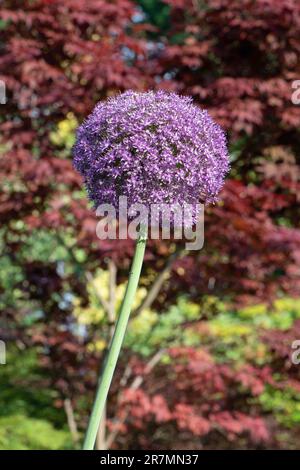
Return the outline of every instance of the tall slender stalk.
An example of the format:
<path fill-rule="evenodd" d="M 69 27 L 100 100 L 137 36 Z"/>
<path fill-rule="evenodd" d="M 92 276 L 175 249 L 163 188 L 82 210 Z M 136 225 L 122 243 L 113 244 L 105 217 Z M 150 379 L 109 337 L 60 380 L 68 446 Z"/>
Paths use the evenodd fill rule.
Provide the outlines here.
<path fill-rule="evenodd" d="M 106 401 L 108 393 L 125 334 L 131 310 L 138 284 L 144 257 L 147 235 L 147 228 L 142 226 L 136 245 L 135 252 L 130 272 L 127 286 L 123 301 L 120 310 L 115 330 L 110 346 L 96 394 L 94 404 L 85 438 L 83 449 L 90 450 L 94 448 L 97 432 Z"/>

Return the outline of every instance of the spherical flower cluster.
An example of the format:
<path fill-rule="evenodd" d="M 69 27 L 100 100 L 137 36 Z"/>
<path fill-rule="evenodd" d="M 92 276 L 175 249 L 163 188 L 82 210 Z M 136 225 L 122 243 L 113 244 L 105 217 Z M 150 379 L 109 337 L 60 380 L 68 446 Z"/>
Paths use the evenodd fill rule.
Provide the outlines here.
<path fill-rule="evenodd" d="M 184 97 L 162 91 L 141 93 L 129 91 L 103 102 L 98 103 L 89 117 L 78 129 L 76 142 L 74 148 L 74 166 L 83 175 L 89 197 L 97 207 L 101 204 L 111 204 L 117 209 L 120 196 L 126 196 L 129 206 L 135 203 L 142 203 L 148 207 L 152 204 L 196 204 L 200 201 L 207 203 L 215 201 L 224 181 L 225 176 L 229 169 L 229 159 L 224 132 L 212 119 L 207 112 L 194 105 L 190 97 Z"/>

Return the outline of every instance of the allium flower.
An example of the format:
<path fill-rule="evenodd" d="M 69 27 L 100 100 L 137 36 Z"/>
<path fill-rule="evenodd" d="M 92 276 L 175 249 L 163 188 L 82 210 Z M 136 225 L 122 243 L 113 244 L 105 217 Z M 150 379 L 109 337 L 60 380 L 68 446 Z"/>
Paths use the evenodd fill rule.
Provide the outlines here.
<path fill-rule="evenodd" d="M 120 197 L 126 197 L 129 209 L 135 204 L 142 204 L 152 216 L 152 203 L 162 207 L 166 204 L 183 208 L 186 219 L 185 206 L 190 206 L 189 219 L 191 223 L 196 222 L 198 202 L 214 202 L 223 184 L 224 178 L 229 168 L 229 161 L 225 136 L 222 130 L 211 118 L 208 113 L 193 105 L 191 99 L 162 91 L 142 93 L 129 91 L 105 102 L 100 102 L 89 117 L 78 129 L 76 143 L 74 147 L 74 166 L 83 175 L 89 196 L 97 207 L 103 204 L 113 205 L 118 216 Z M 125 333 L 141 271 L 145 250 L 148 227 L 141 219 L 135 252 L 123 301 L 119 310 L 117 323 L 97 391 L 84 443 L 84 449 L 93 449 L 97 433 Z M 177 222 L 176 218 L 171 216 L 171 221 L 175 227 Z M 159 218 L 153 222 L 159 223 Z M 129 217 L 136 215 L 129 213 Z"/>
<path fill-rule="evenodd" d="M 136 203 L 143 203 L 148 207 L 152 204 L 196 204 L 200 201 L 205 203 L 214 202 L 223 184 L 224 178 L 229 168 L 229 160 L 224 132 L 212 119 L 207 112 L 194 105 L 190 97 L 184 97 L 162 91 L 141 93 L 128 91 L 104 102 L 98 103 L 92 113 L 77 131 L 77 139 L 74 149 L 74 166 L 83 175 L 89 196 L 96 206 L 106 203 L 112 204 L 117 210 L 119 196 L 127 196 L 129 205 Z"/>

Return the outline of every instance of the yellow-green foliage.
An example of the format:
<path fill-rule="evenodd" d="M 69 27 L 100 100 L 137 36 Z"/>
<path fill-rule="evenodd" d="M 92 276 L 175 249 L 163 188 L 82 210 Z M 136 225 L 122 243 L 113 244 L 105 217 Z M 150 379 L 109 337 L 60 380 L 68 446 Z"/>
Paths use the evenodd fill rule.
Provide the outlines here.
<path fill-rule="evenodd" d="M 74 308 L 73 313 L 80 324 L 89 325 L 99 325 L 103 320 L 107 320 L 105 312 L 102 306 L 97 292 L 100 292 L 102 297 L 108 302 L 109 300 L 109 272 L 99 269 L 96 274 L 96 275 L 91 281 L 87 282 L 88 302 L 88 307 L 83 307 L 79 298 L 75 297 L 73 301 Z M 126 289 L 126 283 L 116 286 L 115 295 L 116 313 L 119 309 Z M 145 288 L 139 288 L 135 297 L 133 309 L 137 307 L 145 296 L 146 292 Z"/>
<path fill-rule="evenodd" d="M 56 129 L 50 133 L 50 141 L 55 145 L 63 148 L 67 150 L 71 149 L 75 141 L 75 130 L 78 126 L 78 122 L 76 118 L 72 112 L 67 113 L 67 118 L 59 122 Z"/>
<path fill-rule="evenodd" d="M 300 424 L 300 396 L 298 392 L 287 387 L 281 390 L 275 389 L 271 387 L 266 387 L 265 391 L 259 398 L 260 403 L 263 405 L 264 409 L 273 413 L 273 414 L 279 422 L 289 427 L 292 427 Z"/>
<path fill-rule="evenodd" d="M 184 298 L 180 298 L 177 305 L 172 306 L 169 310 L 160 314 L 156 312 L 149 310 L 142 311 L 137 317 L 131 320 L 129 326 L 125 341 L 126 345 L 135 351 L 145 355 L 149 355 L 157 350 L 170 345 L 184 344 L 188 345 L 190 341 L 189 337 L 185 333 L 184 325 L 191 321 L 200 320 L 200 307 Z"/>
<path fill-rule="evenodd" d="M 295 299 L 285 298 L 279 299 L 274 302 L 272 306 L 268 306 L 264 304 L 258 304 L 245 307 L 238 310 L 233 310 L 228 304 L 227 309 L 223 304 L 210 298 L 209 303 L 214 309 L 214 313 L 207 324 L 209 334 L 202 334 L 200 340 L 204 343 L 213 345 L 214 351 L 218 360 L 222 360 L 226 359 L 241 362 L 252 360 L 258 364 L 264 364 L 268 359 L 268 354 L 266 346 L 260 339 L 259 333 L 265 329 L 280 329 L 284 330 L 290 328 L 295 320 L 300 317 L 300 301 Z M 217 310 L 220 304 L 222 309 Z M 207 304 L 205 298 L 203 304 Z"/>
<path fill-rule="evenodd" d="M 31 347 L 20 352 L 14 344 L 8 343 L 7 348 L 7 364 L 1 365 L 0 384 L 0 394 L 2 402 L 0 409 L 0 449 L 66 449 L 72 447 L 71 435 L 68 430 L 64 411 L 55 407 L 54 403 L 59 396 L 57 391 L 46 386 L 40 387 L 35 385 L 44 379 L 44 371 L 39 368 L 37 352 Z"/>
<path fill-rule="evenodd" d="M 239 311 L 239 316 L 243 318 L 254 318 L 258 316 L 262 316 L 267 314 L 267 306 L 264 304 L 257 304 L 255 305 L 247 306 Z"/>
<path fill-rule="evenodd" d="M 251 326 L 243 323 L 225 314 L 220 314 L 216 319 L 211 321 L 209 327 L 210 325 L 210 330 L 213 335 L 220 337 L 224 339 L 224 341 L 229 340 L 234 336 L 247 336 L 251 331 Z"/>
<path fill-rule="evenodd" d="M 108 303 L 109 299 L 109 272 L 99 269 L 94 277 L 91 281 L 87 282 L 88 302 L 87 306 L 82 305 L 80 298 L 76 297 L 73 298 L 73 314 L 76 318 L 79 324 L 89 326 L 98 326 L 107 324 L 108 318 L 97 293 L 101 292 L 101 298 L 105 299 Z M 115 311 L 116 317 L 126 290 L 126 283 L 115 286 Z M 88 351 L 100 351 L 106 349 L 108 337 L 104 337 L 93 342 L 87 345 Z M 138 288 L 133 305 L 133 309 L 139 306 L 146 294 L 146 290 L 143 288 Z M 139 330 L 142 322 L 147 326 L 149 321 L 143 322 L 143 315 L 141 318 L 137 317 L 136 321 L 140 322 Z M 144 311 L 142 315 L 147 314 Z"/>
<path fill-rule="evenodd" d="M 300 318 L 300 300 L 288 298 L 282 298 L 274 301 L 273 306 L 268 309 L 266 305 L 260 304 L 244 308 L 237 312 L 240 319 L 251 319 L 255 325 L 264 328 L 272 328 L 287 329 L 291 327 L 295 319 Z"/>
<path fill-rule="evenodd" d="M 30 418 L 25 415 L 21 415 L 17 414 L 3 417 L 0 417 L 0 449 L 11 450 L 55 450 L 71 448 L 72 445 L 69 433 L 65 431 L 55 429 L 48 421 Z"/>

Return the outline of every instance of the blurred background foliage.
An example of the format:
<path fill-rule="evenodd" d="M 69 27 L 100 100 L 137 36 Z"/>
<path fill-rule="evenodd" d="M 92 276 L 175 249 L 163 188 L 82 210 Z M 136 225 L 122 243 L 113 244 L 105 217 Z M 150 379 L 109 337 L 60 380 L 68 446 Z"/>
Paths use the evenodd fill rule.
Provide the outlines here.
<path fill-rule="evenodd" d="M 96 220 L 79 177 L 72 168 L 71 152 L 76 128 L 98 101 L 127 89 L 143 90 L 162 88 L 193 96 L 194 102 L 207 109 L 228 133 L 232 169 L 218 204 L 205 210 L 205 247 L 199 252 L 186 252 L 182 242 L 149 241 L 136 302 L 97 442 L 98 449 L 226 449 L 297 448 L 300 436 L 300 399 L 299 366 L 291 362 L 292 342 L 300 338 L 300 268 L 299 193 L 300 107 L 292 103 L 292 81 L 299 79 L 300 7 L 298 0 L 96 0 L 92 2 L 48 0 L 3 1 L 1 5 L 0 76 L 7 88 L 7 103 L 0 106 L 0 220 L 0 339 L 6 341 L 7 363 L 0 366 L 0 449 L 59 449 L 80 448 L 99 372 L 110 338 L 124 290 L 133 250 L 131 240 L 99 241 L 96 236 Z"/>

